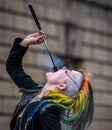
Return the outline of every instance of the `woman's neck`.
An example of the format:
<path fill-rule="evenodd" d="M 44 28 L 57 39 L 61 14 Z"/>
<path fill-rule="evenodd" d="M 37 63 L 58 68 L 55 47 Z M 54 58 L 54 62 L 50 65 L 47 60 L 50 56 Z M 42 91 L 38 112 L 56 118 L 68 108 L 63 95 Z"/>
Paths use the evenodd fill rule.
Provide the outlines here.
<path fill-rule="evenodd" d="M 37 94 L 35 98 L 35 99 L 40 100 L 41 100 L 41 98 L 49 95 L 49 90 L 56 90 L 56 85 L 52 85 L 48 83 L 45 84 L 45 85 L 40 92 L 40 93 Z"/>

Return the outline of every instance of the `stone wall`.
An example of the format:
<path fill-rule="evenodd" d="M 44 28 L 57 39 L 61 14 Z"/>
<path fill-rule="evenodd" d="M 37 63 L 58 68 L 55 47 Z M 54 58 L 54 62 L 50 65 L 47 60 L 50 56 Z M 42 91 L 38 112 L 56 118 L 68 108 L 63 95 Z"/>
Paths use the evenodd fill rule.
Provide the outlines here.
<path fill-rule="evenodd" d="M 28 4 L 31 3 L 39 17 L 42 27 L 47 36 L 47 39 L 49 46 L 53 53 L 62 57 L 68 62 L 69 66 L 71 65 L 74 69 L 78 67 L 74 65 L 77 65 L 83 69 L 90 71 L 93 75 L 93 83 L 95 102 L 95 108 L 94 119 L 92 124 L 88 130 L 112 130 L 112 85 L 111 87 L 112 81 L 112 48 L 111 39 L 112 33 L 111 29 L 112 17 L 112 3 L 108 0 L 106 1 L 102 0 L 96 1 L 98 0 L 55 0 L 57 1 L 49 0 L 0 0 L 0 130 L 9 130 L 9 123 L 11 115 L 20 96 L 18 92 L 17 86 L 13 83 L 9 76 L 6 72 L 5 68 L 5 64 L 7 56 L 15 38 L 20 37 L 24 38 L 27 34 L 38 31 L 36 27 L 28 8 Z M 25 55 L 23 64 L 26 72 L 31 75 L 33 79 L 37 82 L 45 81 L 45 77 L 44 74 L 51 63 L 44 44 L 37 46 L 31 46 L 28 50 L 27 54 Z"/>

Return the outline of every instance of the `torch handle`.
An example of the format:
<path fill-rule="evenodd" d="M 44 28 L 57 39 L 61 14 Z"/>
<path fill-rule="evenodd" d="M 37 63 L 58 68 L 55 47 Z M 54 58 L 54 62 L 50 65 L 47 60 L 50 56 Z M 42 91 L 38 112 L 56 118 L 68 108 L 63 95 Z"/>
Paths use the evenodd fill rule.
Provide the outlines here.
<path fill-rule="evenodd" d="M 31 12 L 37 26 L 40 32 L 42 29 L 42 28 L 39 22 L 38 17 L 37 17 L 33 8 L 32 5 L 29 5 L 29 8 Z"/>

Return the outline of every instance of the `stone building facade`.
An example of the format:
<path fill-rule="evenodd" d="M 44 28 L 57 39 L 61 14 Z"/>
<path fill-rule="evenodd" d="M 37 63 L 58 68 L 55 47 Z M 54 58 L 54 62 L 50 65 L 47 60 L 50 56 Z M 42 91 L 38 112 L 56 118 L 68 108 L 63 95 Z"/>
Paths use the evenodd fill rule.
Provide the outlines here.
<path fill-rule="evenodd" d="M 95 105 L 95 109 L 93 122 L 88 130 L 112 130 L 112 57 L 112 42 L 111 44 L 112 36 L 112 30 L 111 32 L 112 24 L 112 1 L 108 0 L 46 0 L 0 0 L 0 130 L 9 130 L 9 122 L 13 111 L 15 106 L 19 99 L 20 95 L 18 92 L 17 86 L 14 84 L 6 72 L 5 68 L 5 64 L 7 56 L 15 38 L 20 37 L 24 38 L 27 34 L 38 31 L 36 27 L 28 8 L 28 4 L 32 4 L 35 10 L 38 15 L 43 29 L 47 36 L 47 40 L 50 48 L 53 54 L 60 56 L 66 63 L 68 67 L 75 69 L 81 68 L 92 73 L 94 81 L 93 82 L 94 93 Z M 26 72 L 31 75 L 33 79 L 37 82 L 45 81 L 44 74 L 51 63 L 45 47 L 44 44 L 37 46 L 31 46 L 28 51 L 24 58 L 23 64 Z"/>

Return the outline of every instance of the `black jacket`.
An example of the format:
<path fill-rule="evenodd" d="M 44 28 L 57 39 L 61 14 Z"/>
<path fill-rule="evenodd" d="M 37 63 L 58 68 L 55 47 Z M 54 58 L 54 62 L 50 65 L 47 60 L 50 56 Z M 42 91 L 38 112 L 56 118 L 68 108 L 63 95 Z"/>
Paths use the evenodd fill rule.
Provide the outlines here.
<path fill-rule="evenodd" d="M 14 42 L 14 43 L 10 51 L 6 64 L 6 69 L 12 79 L 16 84 L 19 88 L 21 88 L 29 90 L 41 90 L 44 85 L 45 84 L 38 84 L 33 81 L 29 75 L 25 73 L 23 68 L 22 65 L 22 59 L 27 50 L 27 48 L 20 45 L 19 44 L 22 40 L 21 38 L 17 38 Z M 37 124 L 36 127 L 37 127 L 36 130 L 61 130 L 60 121 L 60 111 L 59 107 L 55 104 L 49 107 L 48 106 L 46 111 L 45 109 L 43 114 L 39 114 L 43 112 L 37 112 L 36 115 L 36 119 L 35 117 L 36 123 Z M 19 125 L 17 118 L 20 111 L 20 110 L 13 115 L 16 115 L 13 120 L 13 128 L 11 125 L 11 130 L 18 130 L 18 123 Z M 22 104 L 25 104 L 27 102 L 26 99 L 22 101 L 20 106 L 25 106 Z M 29 93 L 28 97 L 30 95 Z"/>

